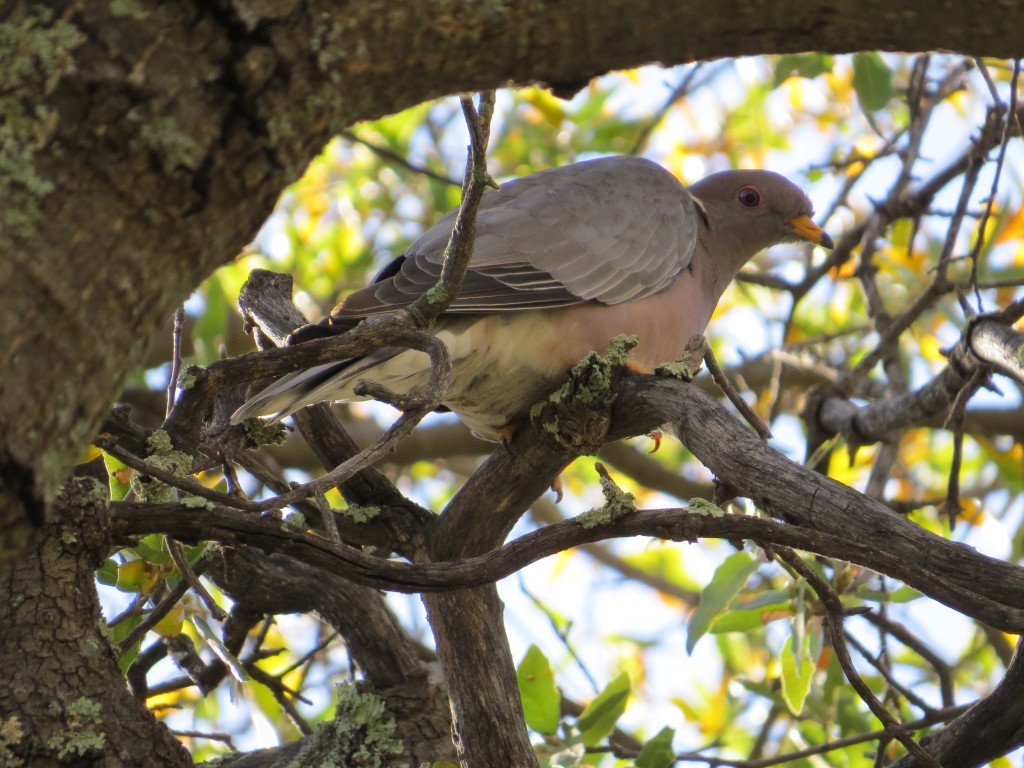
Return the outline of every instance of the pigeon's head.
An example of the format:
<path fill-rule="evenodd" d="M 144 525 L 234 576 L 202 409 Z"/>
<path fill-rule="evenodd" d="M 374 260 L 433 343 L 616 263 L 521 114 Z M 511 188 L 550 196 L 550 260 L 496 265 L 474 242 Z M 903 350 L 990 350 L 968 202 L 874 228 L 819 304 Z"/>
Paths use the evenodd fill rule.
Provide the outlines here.
<path fill-rule="evenodd" d="M 705 215 L 708 235 L 715 243 L 715 252 L 726 256 L 737 268 L 761 250 L 780 243 L 805 241 L 831 249 L 834 241 L 812 220 L 813 206 L 801 189 L 780 174 L 761 170 L 734 170 L 714 174 L 687 188 Z"/>

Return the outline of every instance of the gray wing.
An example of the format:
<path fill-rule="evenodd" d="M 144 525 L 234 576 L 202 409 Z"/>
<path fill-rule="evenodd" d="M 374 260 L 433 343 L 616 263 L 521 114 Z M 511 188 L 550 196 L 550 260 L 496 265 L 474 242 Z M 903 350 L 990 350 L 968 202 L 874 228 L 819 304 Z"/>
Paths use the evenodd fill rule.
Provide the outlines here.
<path fill-rule="evenodd" d="M 592 301 L 614 305 L 656 293 L 669 286 L 690 262 L 697 235 L 697 218 L 692 197 L 672 175 L 655 163 L 636 157 L 609 157 L 541 172 L 509 182 L 484 194 L 477 216 L 477 234 L 471 263 L 458 298 L 449 306 L 448 313 L 485 313 L 550 308 Z M 391 311 L 412 302 L 437 281 L 456 212 L 450 211 L 379 275 L 376 282 L 350 295 L 331 315 L 337 323 Z"/>

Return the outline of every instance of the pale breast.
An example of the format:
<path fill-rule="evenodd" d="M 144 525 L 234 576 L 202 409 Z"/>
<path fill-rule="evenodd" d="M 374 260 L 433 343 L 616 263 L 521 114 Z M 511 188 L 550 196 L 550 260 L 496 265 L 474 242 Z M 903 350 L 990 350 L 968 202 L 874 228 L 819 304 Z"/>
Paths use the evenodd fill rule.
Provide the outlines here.
<path fill-rule="evenodd" d="M 486 439 L 497 440 L 500 429 L 528 412 L 529 408 L 556 388 L 572 367 L 591 351 L 604 354 L 610 340 L 620 334 L 636 334 L 640 340 L 629 359 L 649 369 L 677 358 L 692 335 L 703 332 L 710 311 L 697 295 L 694 273 L 688 271 L 668 290 L 639 300 L 617 305 L 586 304 L 568 308 L 497 314 L 475 320 L 465 317 L 439 324 L 436 334 L 450 349 L 454 378 L 443 403 L 458 414 L 473 432 Z M 427 384 L 429 360 L 423 353 L 409 351 L 398 355 L 357 377 L 373 379 L 399 392 L 409 392 Z M 351 399 L 339 391 L 336 399 Z"/>
<path fill-rule="evenodd" d="M 604 354 L 610 340 L 620 334 L 637 334 L 639 342 L 629 359 L 649 369 L 678 358 L 691 336 L 703 332 L 710 311 L 693 298 L 696 283 L 687 272 L 673 288 L 640 300 L 613 306 L 589 304 L 563 309 L 494 315 L 481 319 L 459 340 L 446 341 L 452 349 L 454 381 L 446 402 L 476 434 L 494 440 L 498 429 L 524 414 L 557 386 L 572 367 L 591 351 Z"/>

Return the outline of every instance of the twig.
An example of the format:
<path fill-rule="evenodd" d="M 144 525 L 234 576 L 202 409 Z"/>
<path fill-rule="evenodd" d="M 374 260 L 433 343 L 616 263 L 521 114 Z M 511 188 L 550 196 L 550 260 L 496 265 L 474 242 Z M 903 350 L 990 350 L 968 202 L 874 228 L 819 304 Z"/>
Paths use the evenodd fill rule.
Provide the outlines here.
<path fill-rule="evenodd" d="M 117 654 L 119 658 L 167 615 L 170 611 L 182 598 L 191 586 L 186 580 L 182 579 L 172 588 L 168 592 L 137 626 L 132 629 L 117 645 Z M 192 570 L 193 574 L 200 575 L 206 568 L 206 560 L 200 560 Z"/>
<path fill-rule="evenodd" d="M 460 182 L 424 166 L 417 165 L 411 162 L 407 158 L 385 146 L 380 145 L 360 137 L 351 130 L 343 130 L 338 134 L 347 141 L 362 145 L 386 161 L 393 164 L 451 186 L 461 186 Z"/>
<path fill-rule="evenodd" d="M 173 316 L 172 343 L 172 360 L 167 389 L 167 396 L 165 418 L 170 414 L 173 409 L 181 367 L 181 340 L 184 318 L 184 307 L 178 307 Z"/>
<path fill-rule="evenodd" d="M 390 453 L 401 439 L 412 430 L 421 419 L 436 407 L 446 388 L 451 372 L 447 347 L 432 334 L 404 329 L 401 320 L 393 316 L 377 318 L 377 324 L 388 323 L 395 331 L 390 343 L 427 352 L 431 359 L 431 380 L 421 392 L 406 396 L 395 396 L 383 387 L 370 385 L 374 392 L 386 398 L 390 395 L 393 399 L 410 407 L 381 437 L 365 450 L 341 464 L 330 472 L 308 483 L 298 485 L 274 498 L 257 502 L 207 488 L 192 477 L 180 477 L 147 462 L 119 446 L 114 438 L 98 438 L 94 443 L 135 470 L 151 475 L 162 482 L 196 496 L 249 512 L 264 512 L 290 505 L 337 485 Z"/>
<path fill-rule="evenodd" d="M 343 544 L 339 533 L 333 510 L 327 501 L 324 493 L 318 492 L 312 497 L 315 504 L 320 513 L 323 526 L 327 534 L 327 538 L 333 543 L 337 545 Z"/>
<path fill-rule="evenodd" d="M 239 751 L 234 744 L 232 735 L 225 733 L 194 731 L 196 730 L 170 730 L 174 735 L 180 737 L 195 738 L 219 741 L 224 742 L 233 753 Z"/>
<path fill-rule="evenodd" d="M 212 596 L 199 581 L 197 576 L 185 558 L 178 542 L 169 536 L 165 538 L 169 553 L 182 578 L 194 591 L 210 612 L 211 616 L 218 621 L 224 621 L 227 617 L 226 611 L 218 605 Z"/>
<path fill-rule="evenodd" d="M 399 395 L 376 383 L 364 380 L 356 384 L 356 393 L 369 395 L 406 410 L 387 431 L 370 446 L 319 478 L 257 505 L 260 511 L 283 507 L 338 485 L 385 456 L 428 414 L 440 404 L 451 380 L 451 363 L 447 346 L 434 335 L 409 328 L 410 320 L 415 328 L 426 328 L 449 304 L 457 294 L 472 256 L 476 211 L 485 188 L 493 183 L 486 171 L 486 152 L 494 101 L 494 91 L 481 93 L 479 112 L 473 108 L 471 100 L 464 98 L 462 104 L 471 138 L 463 199 L 447 246 L 439 280 L 434 286 L 407 308 L 391 315 L 368 319 L 360 325 L 383 331 L 383 345 L 405 346 L 425 352 L 430 356 L 431 368 L 430 380 L 423 390 L 407 395 Z"/>
<path fill-rule="evenodd" d="M 716 384 L 721 388 L 731 402 L 755 431 L 762 440 L 770 439 L 772 435 L 768 426 L 739 394 L 724 375 L 710 346 L 705 343 L 703 352 L 704 362 Z"/>
<path fill-rule="evenodd" d="M 918 638 L 904 625 L 882 616 L 877 613 L 870 613 L 861 615 L 862 619 L 870 623 L 886 633 L 923 658 L 934 670 L 939 682 L 939 686 L 943 708 L 953 707 L 954 702 L 954 689 L 952 675 L 952 670 L 948 664 Z"/>
<path fill-rule="evenodd" d="M 847 610 L 831 586 L 811 568 L 791 549 L 784 547 L 775 547 L 776 554 L 802 576 L 814 589 L 826 611 L 829 636 L 838 661 L 852 686 L 871 711 L 883 724 L 886 734 L 896 738 L 921 764 L 930 768 L 942 768 L 938 761 L 921 746 L 877 698 L 862 678 L 854 665 L 847 648 L 843 630 L 843 625 Z"/>
<path fill-rule="evenodd" d="M 433 287 L 409 306 L 407 310 L 421 329 L 427 327 L 450 303 L 457 296 L 472 256 L 476 225 L 476 213 L 484 191 L 489 186 L 496 186 L 487 172 L 486 157 L 495 100 L 495 91 L 487 91 L 480 94 L 479 111 L 475 109 L 469 97 L 462 97 L 461 103 L 471 140 L 467 152 L 468 157 L 461 204 L 445 251 L 439 280 Z"/>
<path fill-rule="evenodd" d="M 642 584 L 693 609 L 697 605 L 700 595 L 697 591 L 684 588 L 670 579 L 636 566 L 624 558 L 615 554 L 602 544 L 581 544 L 577 549 L 584 552 L 601 564 L 615 571 L 623 577 L 635 583 Z M 547 525 L 562 522 L 566 519 L 559 511 L 556 505 L 547 498 L 537 499 L 530 509 L 531 517 L 535 523 Z M 689 494 L 686 498 L 692 498 L 695 494 Z M 632 475 L 628 470 L 620 470 Z"/>
<path fill-rule="evenodd" d="M 675 754 L 674 759 L 678 762 L 700 762 L 711 768 L 770 768 L 774 766 L 794 763 L 805 758 L 825 754 L 832 751 L 885 738 L 888 732 L 884 729 L 837 739 L 815 746 L 762 758 L 735 759 L 721 758 L 703 754 L 706 748 L 685 753 Z M 959 705 L 940 710 L 931 715 L 906 723 L 905 727 L 910 730 L 917 730 L 952 720 L 965 712 L 972 705 Z M 613 754 L 622 759 L 635 759 L 640 751 L 614 750 Z"/>
<path fill-rule="evenodd" d="M 108 628 L 113 627 L 125 620 L 136 616 L 142 613 L 143 608 L 150 598 L 145 592 L 140 592 L 126 609 L 105 623 Z"/>
<path fill-rule="evenodd" d="M 946 499 L 941 511 L 948 515 L 951 531 L 955 528 L 957 518 L 962 508 L 960 502 L 960 487 L 959 478 L 962 461 L 964 432 L 964 420 L 967 403 L 986 376 L 982 370 L 974 370 L 972 377 L 957 394 L 944 426 L 953 432 L 953 454 L 949 474 Z"/>
<path fill-rule="evenodd" d="M 543 613 L 547 619 L 553 632 L 571 657 L 580 671 L 588 681 L 595 693 L 599 691 L 600 687 L 595 678 L 568 638 L 568 632 L 572 625 L 559 621 L 558 615 L 529 590 L 525 583 L 520 578 L 519 589 L 533 605 L 537 609 Z"/>
<path fill-rule="evenodd" d="M 696 62 L 683 76 L 678 84 L 674 87 L 657 112 L 641 128 L 633 145 L 627 153 L 631 155 L 637 155 L 643 150 L 651 134 L 664 118 L 670 108 L 693 89 L 696 77 L 708 63 L 706 62 Z M 715 67 L 701 82 L 707 82 L 718 74 L 722 67 Z"/>
<path fill-rule="evenodd" d="M 1008 114 L 1003 120 L 1002 136 L 991 189 L 987 199 L 984 212 L 977 223 L 975 242 L 970 254 L 971 266 L 970 283 L 974 288 L 978 311 L 982 312 L 982 302 L 980 292 L 977 286 L 978 270 L 978 259 L 985 240 L 985 227 L 991 215 L 1009 143 L 1010 125 L 1009 115 L 1015 115 L 1017 104 L 1017 90 L 1020 71 L 1020 60 L 1015 58 L 1013 73 L 1011 78 L 1010 101 Z M 984 65 L 978 62 L 987 82 L 993 91 L 993 99 L 1002 113 L 1003 106 Z"/>
<path fill-rule="evenodd" d="M 182 477 L 147 462 L 121 446 L 116 439 L 100 437 L 94 440 L 95 445 L 136 471 L 149 475 L 166 484 L 190 494 L 234 508 L 250 512 L 264 512 L 264 506 L 259 503 L 207 488 L 191 476 Z"/>
<path fill-rule="evenodd" d="M 279 705 L 300 732 L 304 735 L 309 735 L 313 729 L 297 709 L 290 697 L 294 697 L 307 704 L 312 703 L 297 692 L 290 689 L 278 678 L 268 673 L 254 663 L 248 663 L 244 666 L 252 679 L 264 685 L 272 694 Z"/>
<path fill-rule="evenodd" d="M 985 83 L 994 104 L 998 106 L 1002 106 L 1002 100 L 999 95 L 997 87 L 988 70 L 988 68 L 980 57 L 974 56 L 972 59 L 978 72 L 980 73 Z"/>
<path fill-rule="evenodd" d="M 245 494 L 241 487 L 234 465 L 227 458 L 222 450 L 220 455 L 221 463 L 221 469 L 228 486 L 228 493 L 235 496 L 245 497 Z"/>
<path fill-rule="evenodd" d="M 294 662 L 278 672 L 278 676 L 283 678 L 292 672 L 309 663 L 315 655 L 326 649 L 333 641 L 339 637 L 338 632 L 330 632 L 327 637 L 319 642 L 309 651 Z"/>
<path fill-rule="evenodd" d="M 880 673 L 890 687 L 896 691 L 913 705 L 921 709 L 924 714 L 932 714 L 935 710 L 922 698 L 895 679 L 888 664 L 883 664 L 878 658 L 873 656 L 853 635 L 847 632 L 843 634 L 847 642 L 872 666 Z M 867 612 L 860 615 L 867 615 Z"/>
<path fill-rule="evenodd" d="M 933 305 L 942 294 L 949 290 L 949 284 L 946 277 L 957 235 L 966 211 L 966 207 L 977 180 L 982 163 L 981 159 L 972 154 L 966 171 L 956 211 L 949 227 L 933 280 L 923 292 L 917 296 L 908 308 L 895 318 L 886 323 L 886 327 L 879 330 L 879 341 L 873 350 L 866 355 L 848 374 L 847 379 L 855 379 L 866 375 L 894 346 L 900 337 L 917 319 L 924 311 Z"/>

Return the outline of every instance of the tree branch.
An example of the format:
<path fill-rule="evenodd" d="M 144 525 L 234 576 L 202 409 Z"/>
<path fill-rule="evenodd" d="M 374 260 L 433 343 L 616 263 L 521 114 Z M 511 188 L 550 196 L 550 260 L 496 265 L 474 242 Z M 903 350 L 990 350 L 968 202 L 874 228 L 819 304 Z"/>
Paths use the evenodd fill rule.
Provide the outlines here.
<path fill-rule="evenodd" d="M 959 342 L 949 353 L 949 364 L 941 373 L 919 389 L 902 396 L 859 407 L 845 398 L 826 394 L 817 409 L 817 422 L 828 434 L 843 434 L 850 446 L 857 447 L 886 439 L 893 433 L 911 426 L 916 426 L 949 409 L 956 401 L 958 393 L 972 381 L 977 374 L 986 375 L 988 371 L 999 370 L 1024 381 L 1024 367 L 1022 363 L 1024 347 L 1024 335 L 1009 328 L 1005 323 L 990 319 L 980 319 L 971 323 Z"/>

